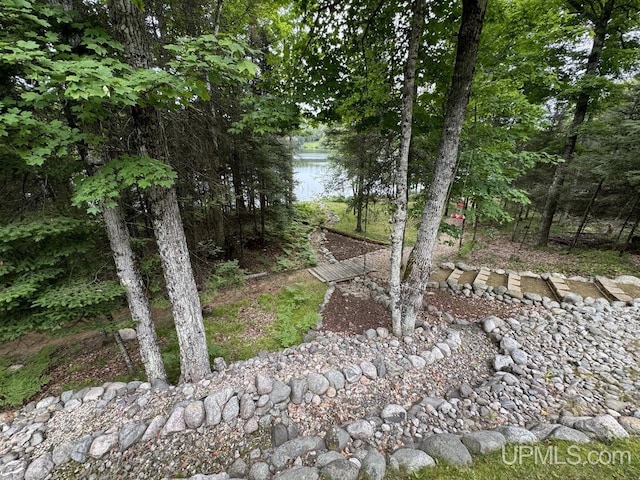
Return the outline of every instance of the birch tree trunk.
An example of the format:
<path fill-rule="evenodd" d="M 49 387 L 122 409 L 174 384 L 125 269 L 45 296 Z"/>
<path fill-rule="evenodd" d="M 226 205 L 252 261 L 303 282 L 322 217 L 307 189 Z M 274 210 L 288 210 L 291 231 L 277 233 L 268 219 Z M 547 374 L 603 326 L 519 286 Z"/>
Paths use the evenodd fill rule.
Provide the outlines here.
<path fill-rule="evenodd" d="M 566 137 L 562 157 L 564 161 L 556 166 L 553 179 L 548 191 L 538 233 L 537 246 L 547 246 L 551 227 L 558 204 L 567 169 L 573 158 L 578 136 L 578 129 L 585 120 L 591 98 L 591 92 L 585 88 L 578 96 L 573 119 Z M 616 0 L 608 0 L 602 7 L 601 13 L 595 23 L 593 44 L 586 65 L 585 77 L 597 75 L 607 34 L 608 26 L 612 16 Z"/>
<path fill-rule="evenodd" d="M 153 226 L 161 260 L 179 343 L 181 364 L 181 382 L 197 382 L 211 372 L 200 302 L 194 278 L 182 222 L 179 210 L 175 188 L 153 186 L 148 189 Z M 109 0 L 109 6 L 114 25 L 118 29 L 128 63 L 137 68 L 149 68 L 153 66 L 149 43 L 149 33 L 146 28 L 143 15 L 130 0 Z M 151 106 L 139 105 L 133 107 L 131 114 L 133 119 L 135 144 L 140 155 L 147 155 L 158 160 L 167 161 L 167 154 L 159 111 Z"/>
<path fill-rule="evenodd" d="M 166 373 L 157 340 L 156 332 L 152 319 L 147 296 L 144 289 L 142 277 L 136 267 L 134 254 L 131 247 L 129 233 L 126 227 L 124 216 L 119 206 L 110 208 L 103 206 L 102 212 L 108 237 L 120 282 L 125 288 L 127 301 L 132 318 L 136 323 L 137 332 L 141 357 L 148 381 L 159 379 L 166 380 Z"/>
<path fill-rule="evenodd" d="M 437 239 L 438 230 L 450 185 L 454 178 L 461 130 L 468 101 L 476 62 L 480 37 L 486 8 L 487 0 L 463 0 L 463 11 L 458 37 L 456 58 L 452 81 L 447 102 L 443 128 L 436 158 L 434 176 L 428 188 L 416 244 L 408 260 L 401 287 L 399 307 L 400 319 L 396 310 L 394 321 L 400 323 L 399 329 L 394 325 L 394 334 L 409 335 L 414 331 L 417 313 L 421 307 L 423 294 L 431 271 L 433 250 Z"/>
<path fill-rule="evenodd" d="M 393 226 L 391 238 L 391 266 L 389 282 L 389 291 L 391 302 L 392 331 L 396 336 L 401 336 L 401 307 L 400 302 L 401 284 L 400 279 L 406 222 L 408 198 L 407 193 L 409 155 L 412 133 L 412 124 L 415 93 L 415 80 L 417 59 L 424 22 L 426 4 L 425 0 L 414 0 L 406 64 L 404 70 L 404 79 L 402 91 L 401 132 L 401 142 L 399 156 L 396 167 L 395 192 L 396 197 L 395 201 L 396 206 L 393 218 Z"/>

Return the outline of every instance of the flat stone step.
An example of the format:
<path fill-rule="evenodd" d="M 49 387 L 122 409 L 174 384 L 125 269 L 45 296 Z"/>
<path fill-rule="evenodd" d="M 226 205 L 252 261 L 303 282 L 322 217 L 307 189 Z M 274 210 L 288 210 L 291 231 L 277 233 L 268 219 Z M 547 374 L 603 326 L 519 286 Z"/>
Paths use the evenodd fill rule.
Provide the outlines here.
<path fill-rule="evenodd" d="M 520 283 L 521 279 L 520 275 L 514 273 L 510 273 L 508 274 L 507 283 L 507 289 L 510 290 L 520 291 L 521 281 Z"/>
<path fill-rule="evenodd" d="M 462 270 L 455 268 L 448 277 L 447 279 L 447 283 L 453 284 L 457 284 L 459 279 L 463 274 L 464 273 Z"/>
<path fill-rule="evenodd" d="M 486 285 L 488 279 L 491 273 L 489 269 L 485 267 L 481 267 L 477 275 L 474 280 L 473 285 Z"/>
<path fill-rule="evenodd" d="M 553 276 L 549 276 L 548 283 L 552 290 L 559 300 L 562 300 L 563 297 L 571 292 L 571 291 L 565 280 L 562 278 Z"/>
<path fill-rule="evenodd" d="M 616 282 L 605 277 L 597 276 L 594 282 L 600 287 L 602 291 L 616 301 L 629 302 L 633 301 L 633 298 L 625 293 L 624 291 L 617 286 Z"/>

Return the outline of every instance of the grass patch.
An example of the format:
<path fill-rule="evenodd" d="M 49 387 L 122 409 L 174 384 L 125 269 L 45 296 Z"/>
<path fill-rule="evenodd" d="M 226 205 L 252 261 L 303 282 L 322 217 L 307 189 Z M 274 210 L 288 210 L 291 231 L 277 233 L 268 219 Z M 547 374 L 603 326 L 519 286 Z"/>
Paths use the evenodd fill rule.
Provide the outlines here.
<path fill-rule="evenodd" d="M 319 319 L 318 310 L 323 300 L 326 289 L 326 285 L 310 277 L 308 280 L 287 286 L 274 293 L 262 294 L 231 303 L 214 306 L 204 319 L 204 324 L 210 360 L 221 356 L 228 362 L 247 359 L 255 356 L 262 350 L 273 351 L 302 342 L 304 332 L 316 325 Z M 158 335 L 161 339 L 162 354 L 169 381 L 176 382 L 180 375 L 180 360 L 177 336 L 173 325 L 157 328 Z"/>
<path fill-rule="evenodd" d="M 640 479 L 640 438 L 620 440 L 608 444 L 594 443 L 583 445 L 577 445 L 564 442 L 554 442 L 521 448 L 509 444 L 504 450 L 474 458 L 474 466 L 470 468 L 459 468 L 439 462 L 434 468 L 429 468 L 413 474 L 405 474 L 389 469 L 385 480 L 428 480 L 432 479 L 445 480 L 511 480 L 515 479 L 544 480 L 560 479 L 567 480 L 590 480 L 597 478 L 614 480 L 616 479 Z M 524 452 L 531 452 L 531 456 L 526 456 Z"/>
<path fill-rule="evenodd" d="M 12 364 L 11 360 L 7 358 L 0 358 L 0 407 L 4 407 L 9 406 L 13 407 L 21 405 L 26 400 L 40 391 L 42 387 L 50 381 L 51 377 L 45 373 L 52 360 L 53 347 L 41 349 L 38 353 L 31 356 L 24 362 L 24 366 L 17 370 L 11 368 Z"/>
<path fill-rule="evenodd" d="M 632 262 L 628 254 L 620 255 L 617 250 L 578 249 L 570 253 L 565 253 L 562 261 L 541 263 L 536 265 L 529 264 L 524 256 L 514 256 L 505 268 L 520 269 L 530 269 L 539 273 L 548 272 L 555 272 L 570 276 L 578 274 L 582 276 L 605 276 L 611 278 L 623 275 L 640 276 L 640 268 Z M 544 248 L 551 250 L 548 246 Z"/>
<path fill-rule="evenodd" d="M 393 212 L 393 205 L 385 201 L 381 201 L 370 205 L 367 216 L 366 237 L 370 239 L 386 242 L 390 241 L 392 225 L 391 221 Z M 355 231 L 357 219 L 353 211 L 346 202 L 330 201 L 322 202 L 334 213 L 339 217 L 339 221 L 331 227 L 337 231 L 353 235 Z M 415 244 L 417 236 L 417 232 L 418 218 L 408 217 L 407 222 L 407 227 L 405 233 L 405 245 L 410 246 Z M 363 230 L 364 228 L 364 217 L 363 219 Z"/>

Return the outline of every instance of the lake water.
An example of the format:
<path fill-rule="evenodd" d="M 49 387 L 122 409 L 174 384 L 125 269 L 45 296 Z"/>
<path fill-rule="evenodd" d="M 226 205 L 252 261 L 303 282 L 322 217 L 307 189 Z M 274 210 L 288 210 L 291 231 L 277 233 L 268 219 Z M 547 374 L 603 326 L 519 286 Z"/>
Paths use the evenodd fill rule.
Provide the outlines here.
<path fill-rule="evenodd" d="M 307 201 L 323 197 L 338 195 L 350 196 L 351 194 L 349 189 L 342 190 L 338 189 L 325 189 L 325 184 L 330 175 L 330 169 L 329 152 L 321 151 L 313 152 L 302 152 L 294 154 L 294 180 L 296 183 L 294 191 L 297 200 L 302 201 Z"/>

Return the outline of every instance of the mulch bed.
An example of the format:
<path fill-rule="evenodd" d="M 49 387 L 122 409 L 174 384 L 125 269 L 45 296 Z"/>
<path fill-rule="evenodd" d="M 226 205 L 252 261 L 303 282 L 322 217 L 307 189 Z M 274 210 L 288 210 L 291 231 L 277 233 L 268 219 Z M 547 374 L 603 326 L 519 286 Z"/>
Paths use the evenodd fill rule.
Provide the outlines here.
<path fill-rule="evenodd" d="M 328 231 L 325 234 L 326 241 L 325 246 L 331 251 L 335 258 L 339 261 L 351 258 L 385 248 L 383 245 L 376 244 L 354 239 Z"/>
<path fill-rule="evenodd" d="M 363 334 L 366 330 L 381 327 L 391 328 L 391 318 L 389 312 L 381 305 L 374 301 L 371 297 L 361 298 L 352 295 L 344 294 L 336 289 L 325 309 L 323 313 L 323 329 L 334 332 L 342 332 L 352 334 Z"/>
<path fill-rule="evenodd" d="M 383 327 L 391 329 L 391 318 L 389 312 L 370 297 L 362 298 L 346 294 L 336 290 L 327 305 L 323 314 L 323 329 L 335 332 L 342 332 L 352 334 L 362 334 L 368 329 Z M 472 322 L 481 320 L 491 315 L 506 318 L 516 315 L 522 307 L 514 306 L 502 303 L 475 298 L 465 298 L 443 290 L 429 290 L 425 295 L 426 303 L 436 308 L 440 311 L 451 314 L 454 318 Z M 331 232 L 325 234 L 327 241 L 327 247 L 338 260 L 349 258 L 380 249 L 380 245 L 367 243 Z M 434 315 L 425 313 L 425 319 L 429 322 L 437 323 L 441 320 Z"/>

